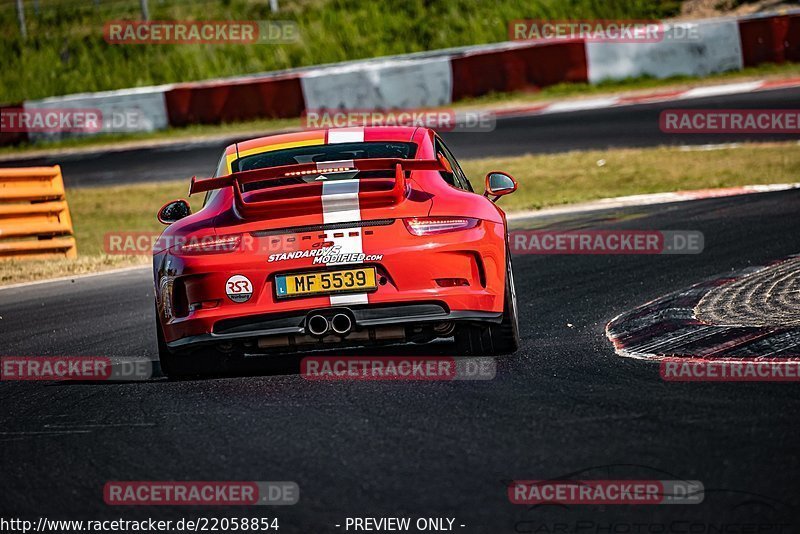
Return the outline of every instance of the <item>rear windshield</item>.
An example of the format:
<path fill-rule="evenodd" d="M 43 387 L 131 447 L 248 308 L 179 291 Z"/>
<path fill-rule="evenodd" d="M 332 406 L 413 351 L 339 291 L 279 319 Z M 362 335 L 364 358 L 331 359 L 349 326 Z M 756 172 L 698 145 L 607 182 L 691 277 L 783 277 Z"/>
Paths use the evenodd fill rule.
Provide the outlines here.
<path fill-rule="evenodd" d="M 400 158 L 404 159 L 413 158 L 416 152 L 417 145 L 409 142 L 358 142 L 311 146 L 273 151 L 241 158 L 235 161 L 233 165 L 234 171 L 245 171 L 286 165 L 375 158 Z M 314 175 L 306 175 L 254 182 L 242 185 L 242 190 L 246 192 L 305 183 L 315 180 Z M 394 171 L 390 170 L 362 172 L 358 174 L 359 179 L 390 177 L 394 175 Z"/>
<path fill-rule="evenodd" d="M 286 165 L 359 159 L 380 158 L 398 158 L 409 159 L 415 157 L 417 145 L 410 142 L 384 142 L 361 142 L 332 144 L 277 150 L 240 158 L 233 163 L 233 171 L 244 171 Z"/>

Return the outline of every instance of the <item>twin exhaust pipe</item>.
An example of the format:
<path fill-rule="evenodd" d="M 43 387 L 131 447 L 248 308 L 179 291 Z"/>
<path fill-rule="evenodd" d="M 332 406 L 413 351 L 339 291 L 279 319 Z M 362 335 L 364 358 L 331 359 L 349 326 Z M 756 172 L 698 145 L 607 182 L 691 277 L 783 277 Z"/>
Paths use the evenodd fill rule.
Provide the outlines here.
<path fill-rule="evenodd" d="M 321 314 L 315 314 L 309 317 L 307 321 L 307 329 L 310 334 L 321 338 L 330 332 L 340 336 L 345 336 L 350 333 L 353 326 L 353 322 L 347 314 L 342 313 L 338 313 L 332 316 L 330 320 Z"/>

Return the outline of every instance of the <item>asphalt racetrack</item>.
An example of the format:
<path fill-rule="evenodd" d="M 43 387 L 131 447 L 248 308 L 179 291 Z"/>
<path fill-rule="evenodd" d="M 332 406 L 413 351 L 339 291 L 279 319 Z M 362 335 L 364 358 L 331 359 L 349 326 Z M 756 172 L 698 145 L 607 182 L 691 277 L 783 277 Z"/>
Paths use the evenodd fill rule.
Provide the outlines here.
<path fill-rule="evenodd" d="M 493 132 L 459 132 L 443 133 L 444 139 L 459 159 L 561 152 L 572 150 L 667 145 L 696 145 L 734 142 L 797 139 L 789 134 L 669 134 L 659 131 L 660 112 L 670 109 L 795 109 L 800 99 L 800 87 L 736 94 L 543 115 L 533 115 L 498 118 Z M 0 167 L 7 167 L 61 164 L 66 186 L 115 185 L 127 183 L 183 179 L 187 180 L 194 175 L 201 177 L 210 176 L 214 171 L 224 147 L 241 139 L 231 138 L 117 151 L 102 151 L 50 157 L 27 157 L 0 160 Z"/>
<path fill-rule="evenodd" d="M 604 334 L 605 324 L 617 314 L 664 294 L 730 270 L 767 262 L 800 251 L 800 190 L 515 221 L 516 228 L 699 230 L 705 234 L 705 252 L 694 255 L 519 255 L 514 258 L 523 345 L 515 356 L 501 360 L 495 380 L 466 382 L 314 382 L 268 365 L 246 376 L 175 382 L 158 376 L 144 383 L 66 383 L 8 382 L 0 384 L 0 516 L 59 519 L 278 517 L 282 532 L 344 532 L 347 517 L 452 517 L 455 532 L 626 532 L 795 532 L 800 502 L 798 457 L 800 397 L 795 383 L 673 383 L 662 381 L 656 363 L 618 357 Z M 0 290 L 0 346 L 4 355 L 155 356 L 152 277 L 147 267 L 124 273 Z M 104 483 L 123 480 L 223 480 L 296 481 L 301 501 L 294 506 L 234 508 L 110 507 L 103 502 Z M 528 506 L 511 504 L 505 490 L 509 481 L 557 478 L 699 480 L 706 488 L 701 504 L 649 506 Z M 434 348 L 405 349 L 397 354 L 428 355 Z M 564 132 L 549 132 L 547 137 L 558 140 Z M 757 524 L 762 530 L 744 530 L 745 524 Z"/>

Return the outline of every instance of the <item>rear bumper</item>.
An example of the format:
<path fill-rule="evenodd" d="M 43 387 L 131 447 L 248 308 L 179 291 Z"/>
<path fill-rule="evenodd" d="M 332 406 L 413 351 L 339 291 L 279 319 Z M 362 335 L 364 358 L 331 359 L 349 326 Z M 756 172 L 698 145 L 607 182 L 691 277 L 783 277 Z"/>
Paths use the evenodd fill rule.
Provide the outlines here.
<path fill-rule="evenodd" d="M 498 323 L 502 321 L 502 313 L 479 311 L 450 311 L 443 303 L 431 302 L 427 303 L 337 308 L 326 308 L 326 312 L 331 313 L 338 309 L 349 313 L 354 318 L 354 329 L 366 329 L 383 326 L 414 325 L 448 322 L 463 323 L 463 322 Z M 268 314 L 223 320 L 216 323 L 211 333 L 188 336 L 166 344 L 172 350 L 183 350 L 199 346 L 233 341 L 240 342 L 271 336 L 307 335 L 306 320 L 311 312 L 284 314 Z"/>
<path fill-rule="evenodd" d="M 256 237 L 252 248 L 225 254 L 183 256 L 165 252 L 154 257 L 157 304 L 165 341 L 171 349 L 202 343 L 210 343 L 278 335 L 303 335 L 305 318 L 311 310 L 345 307 L 352 313 L 355 327 L 370 328 L 383 325 L 470 320 L 493 320 L 502 314 L 505 285 L 505 229 L 503 224 L 484 221 L 472 229 L 432 236 L 413 236 L 399 219 L 390 224 L 369 225 L 348 230 L 347 235 L 362 239 L 363 253 L 372 258 L 361 263 L 316 263 L 313 257 L 284 257 L 283 250 L 302 251 L 336 237 L 338 229 L 306 231 Z M 277 275 L 374 266 L 379 281 L 377 288 L 365 294 L 334 296 L 325 294 L 298 298 L 277 298 L 276 279 Z M 252 284 L 252 296 L 244 302 L 234 302 L 226 293 L 227 282 L 233 275 L 246 277 Z M 438 310 L 416 308 L 429 303 L 438 303 Z M 459 285 L 446 285 L 447 280 L 458 280 Z"/>

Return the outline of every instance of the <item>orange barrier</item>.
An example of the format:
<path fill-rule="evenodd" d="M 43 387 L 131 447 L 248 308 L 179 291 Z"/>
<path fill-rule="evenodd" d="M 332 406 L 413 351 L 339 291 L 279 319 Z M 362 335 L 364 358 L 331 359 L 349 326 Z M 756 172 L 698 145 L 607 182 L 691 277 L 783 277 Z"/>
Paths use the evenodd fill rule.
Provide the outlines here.
<path fill-rule="evenodd" d="M 60 166 L 38 167 L 0 169 L 0 258 L 49 258 L 58 257 L 73 258 L 77 257 L 76 247 Z"/>

